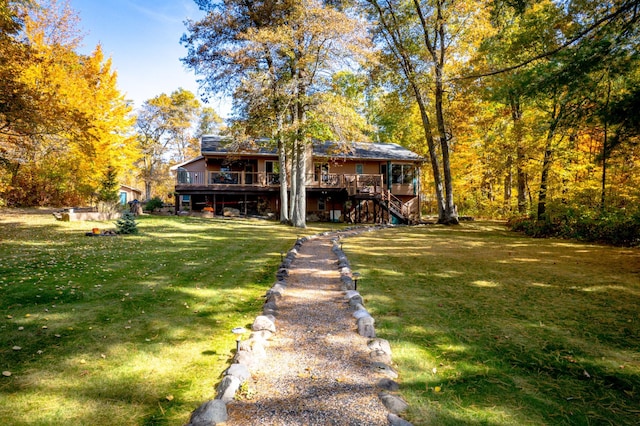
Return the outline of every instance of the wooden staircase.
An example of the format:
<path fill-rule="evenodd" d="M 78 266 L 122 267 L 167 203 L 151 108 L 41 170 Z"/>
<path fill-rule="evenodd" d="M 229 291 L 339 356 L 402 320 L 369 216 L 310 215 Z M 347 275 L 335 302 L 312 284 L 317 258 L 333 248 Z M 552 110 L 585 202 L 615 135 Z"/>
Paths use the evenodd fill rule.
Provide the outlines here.
<path fill-rule="evenodd" d="M 396 197 L 389 191 L 381 191 L 381 198 L 377 201 L 381 207 L 386 210 L 402 224 L 410 224 L 410 219 L 408 210 L 405 206 L 401 200 Z"/>
<path fill-rule="evenodd" d="M 352 196 L 354 204 L 350 213 L 348 214 L 350 219 L 353 223 L 374 221 L 391 222 L 398 224 L 409 224 L 412 222 L 410 216 L 409 208 L 398 198 L 388 191 L 385 190 L 373 193 L 361 194 Z M 373 209 L 369 208 L 373 204 Z"/>
<path fill-rule="evenodd" d="M 388 215 L 386 221 L 402 224 L 407 224 L 411 223 L 410 208 L 402 202 L 402 200 L 392 194 L 390 190 L 386 189 L 383 184 L 383 175 L 345 175 L 345 186 L 350 197 L 354 204 L 349 216 L 353 223 L 363 221 L 363 214 L 366 222 L 368 219 L 379 220 L 375 210 L 385 211 Z M 371 218 L 371 210 L 369 207 L 373 202 L 373 217 Z M 385 221 L 384 214 L 381 214 L 383 223 Z"/>

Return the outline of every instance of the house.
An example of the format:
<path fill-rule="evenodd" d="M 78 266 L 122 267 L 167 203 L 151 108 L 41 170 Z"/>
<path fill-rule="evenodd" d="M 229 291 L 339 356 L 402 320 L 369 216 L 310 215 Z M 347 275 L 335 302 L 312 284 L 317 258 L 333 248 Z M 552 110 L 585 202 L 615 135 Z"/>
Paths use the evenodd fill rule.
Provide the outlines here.
<path fill-rule="evenodd" d="M 341 144 L 317 141 L 310 146 L 311 153 L 307 165 L 306 192 L 308 220 L 386 223 L 407 223 L 419 220 L 420 214 L 419 194 L 420 190 L 419 170 L 424 160 L 419 155 L 396 144 L 366 143 Z M 279 217 L 280 201 L 279 162 L 276 148 L 266 140 L 241 146 L 219 136 L 202 136 L 201 141 L 201 156 L 172 167 L 176 177 L 176 211 L 207 212 L 219 215 L 231 212 L 242 215 L 263 215 Z"/>
<path fill-rule="evenodd" d="M 119 196 L 120 204 L 125 205 L 130 202 L 136 200 L 140 201 L 142 197 L 142 191 L 138 189 L 124 184 L 120 184 L 119 191 Z"/>

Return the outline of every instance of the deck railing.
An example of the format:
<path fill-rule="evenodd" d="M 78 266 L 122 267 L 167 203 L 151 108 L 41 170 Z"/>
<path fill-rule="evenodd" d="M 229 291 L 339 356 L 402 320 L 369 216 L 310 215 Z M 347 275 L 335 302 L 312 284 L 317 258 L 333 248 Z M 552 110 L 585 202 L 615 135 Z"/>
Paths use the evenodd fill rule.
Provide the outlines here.
<path fill-rule="evenodd" d="M 258 172 L 218 171 L 214 172 L 210 171 L 193 172 L 191 171 L 178 171 L 176 178 L 177 185 L 182 186 L 217 186 L 236 185 L 245 186 L 266 187 L 279 185 L 279 175 L 276 173 Z"/>
<path fill-rule="evenodd" d="M 280 182 L 279 174 L 275 173 L 259 172 L 225 171 L 203 171 L 199 172 L 187 171 L 178 171 L 176 178 L 177 186 L 208 186 L 212 187 L 237 185 L 241 186 L 266 187 L 279 186 Z M 360 193 L 366 193 L 377 194 L 383 192 L 383 175 L 379 174 L 307 174 L 306 187 L 317 188 L 344 188 L 352 195 Z"/>

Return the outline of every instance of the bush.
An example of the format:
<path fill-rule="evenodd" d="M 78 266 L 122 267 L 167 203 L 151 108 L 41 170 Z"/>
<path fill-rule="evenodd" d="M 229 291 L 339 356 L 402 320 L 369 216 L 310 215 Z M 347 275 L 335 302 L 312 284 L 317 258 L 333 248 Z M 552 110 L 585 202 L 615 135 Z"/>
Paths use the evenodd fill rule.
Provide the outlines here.
<path fill-rule="evenodd" d="M 155 197 L 151 199 L 145 204 L 145 206 L 144 210 L 152 212 L 156 209 L 161 208 L 163 207 L 164 203 L 159 197 Z"/>
<path fill-rule="evenodd" d="M 538 220 L 532 217 L 524 218 L 512 218 L 507 224 L 513 231 L 522 232 L 533 237 L 554 237 L 569 238 L 591 242 L 599 242 L 619 246 L 640 246 L 640 211 L 630 215 L 623 210 L 619 210 L 612 212 L 601 213 L 592 210 L 567 208 L 561 215 L 556 211 L 554 217 L 543 220 Z"/>

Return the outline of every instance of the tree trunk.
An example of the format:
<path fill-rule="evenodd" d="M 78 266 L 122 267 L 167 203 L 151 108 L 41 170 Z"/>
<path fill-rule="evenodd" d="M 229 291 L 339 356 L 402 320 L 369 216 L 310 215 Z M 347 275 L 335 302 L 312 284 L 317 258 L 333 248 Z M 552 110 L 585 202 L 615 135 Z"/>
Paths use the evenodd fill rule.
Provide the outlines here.
<path fill-rule="evenodd" d="M 421 116 L 425 138 L 427 142 L 433 177 L 436 194 L 436 198 L 438 209 L 438 222 L 442 223 L 445 219 L 445 201 L 443 193 L 443 186 L 441 177 L 440 168 L 430 121 L 426 109 L 425 102 L 419 89 L 416 84 L 412 83 L 412 87 L 418 104 Z"/>
<path fill-rule="evenodd" d="M 454 203 L 453 190 L 450 162 L 449 139 L 445 123 L 443 109 L 443 87 L 442 64 L 438 63 L 435 68 L 436 76 L 435 102 L 437 123 L 440 136 L 440 141 L 445 191 L 445 198 L 444 217 L 441 223 L 450 224 L 459 224 L 457 209 Z"/>
<path fill-rule="evenodd" d="M 298 167 L 297 152 L 298 154 L 297 146 L 298 142 L 297 140 L 293 142 L 291 149 L 291 153 L 289 161 L 290 170 L 289 174 L 290 178 L 290 188 L 289 219 L 292 224 L 296 222 L 298 211 L 297 213 L 296 203 L 298 191 Z"/>
<path fill-rule="evenodd" d="M 281 137 L 278 137 L 278 148 L 279 170 L 280 194 L 280 223 L 290 223 L 289 211 L 288 194 L 287 165 L 286 147 Z"/>
<path fill-rule="evenodd" d="M 293 226 L 300 228 L 306 228 L 306 164 L 307 150 L 306 144 L 303 140 L 298 142 L 296 159 L 298 163 L 297 166 L 297 193 L 295 202 L 297 214 L 293 220 Z"/>
<path fill-rule="evenodd" d="M 609 154 L 607 149 L 608 141 L 608 117 L 609 106 L 611 94 L 611 80 L 609 76 L 608 77 L 607 95 L 605 104 L 603 144 L 602 155 L 602 165 L 601 188 L 601 198 L 600 203 L 601 213 L 604 214 L 606 210 L 606 189 L 607 167 L 607 158 Z"/>
<path fill-rule="evenodd" d="M 504 182 L 504 192 L 503 196 L 504 202 L 504 210 L 507 214 L 511 212 L 512 184 L 513 186 L 513 170 L 512 172 L 513 164 L 513 157 L 510 153 L 507 158 L 506 171 Z"/>
<path fill-rule="evenodd" d="M 524 171 L 525 157 L 523 144 L 522 113 L 519 98 L 517 95 L 512 94 L 509 99 L 513 124 L 513 128 L 514 142 L 516 150 L 516 169 L 517 191 L 517 208 L 519 214 L 524 214 L 527 210 L 526 176 Z"/>
<path fill-rule="evenodd" d="M 541 176 L 538 200 L 537 213 L 537 221 L 547 220 L 546 211 L 547 194 L 549 174 L 552 162 L 553 152 L 553 147 L 552 143 L 554 138 L 556 126 L 554 122 L 549 128 L 546 142 Z"/>

